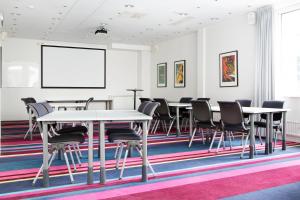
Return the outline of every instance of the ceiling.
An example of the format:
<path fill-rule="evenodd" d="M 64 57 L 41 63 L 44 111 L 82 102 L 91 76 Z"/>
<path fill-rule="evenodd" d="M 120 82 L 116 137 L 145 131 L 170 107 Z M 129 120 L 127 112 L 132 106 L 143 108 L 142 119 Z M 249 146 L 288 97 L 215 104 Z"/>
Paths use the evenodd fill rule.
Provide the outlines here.
<path fill-rule="evenodd" d="M 151 44 L 189 33 L 195 31 L 201 27 L 205 26 L 252 11 L 259 7 L 264 5 L 284 2 L 284 0 L 0 0 L 0 12 L 4 17 L 4 24 L 2 31 L 7 32 L 10 37 L 28 38 L 46 40 L 53 40 L 71 42 L 89 43 L 102 44 L 114 42 L 138 44 Z M 109 31 L 107 35 L 101 34 L 94 35 L 96 29 L 104 23 Z"/>

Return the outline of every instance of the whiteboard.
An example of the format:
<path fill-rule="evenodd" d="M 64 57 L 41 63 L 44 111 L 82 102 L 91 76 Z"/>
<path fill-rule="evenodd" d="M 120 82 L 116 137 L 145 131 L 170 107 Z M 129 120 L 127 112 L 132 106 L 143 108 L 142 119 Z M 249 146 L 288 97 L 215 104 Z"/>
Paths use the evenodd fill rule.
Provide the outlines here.
<path fill-rule="evenodd" d="M 73 47 L 57 46 L 49 45 L 41 45 L 41 87 L 44 88 L 106 88 L 106 50 L 104 49 L 89 48 Z"/>

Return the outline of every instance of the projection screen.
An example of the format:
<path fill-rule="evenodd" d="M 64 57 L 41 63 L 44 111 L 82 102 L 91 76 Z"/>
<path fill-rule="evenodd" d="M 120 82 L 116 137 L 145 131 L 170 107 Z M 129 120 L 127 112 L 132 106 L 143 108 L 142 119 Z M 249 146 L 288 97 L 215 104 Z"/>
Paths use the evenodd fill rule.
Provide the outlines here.
<path fill-rule="evenodd" d="M 55 46 L 51 45 L 41 45 L 41 87 L 44 88 L 100 88 L 104 89 L 106 86 L 106 50 L 104 49 L 89 48 L 75 47 Z"/>

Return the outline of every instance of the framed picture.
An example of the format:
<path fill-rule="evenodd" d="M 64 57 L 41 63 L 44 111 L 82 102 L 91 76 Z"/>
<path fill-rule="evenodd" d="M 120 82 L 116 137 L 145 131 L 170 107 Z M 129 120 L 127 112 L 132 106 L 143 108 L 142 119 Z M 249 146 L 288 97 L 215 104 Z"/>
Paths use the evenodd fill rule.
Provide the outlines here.
<path fill-rule="evenodd" d="M 230 51 L 232 52 L 228 52 L 219 54 L 219 68 L 220 74 L 219 72 L 220 80 L 220 87 L 237 87 L 238 85 L 238 51 Z"/>
<path fill-rule="evenodd" d="M 167 87 L 167 63 L 160 63 L 158 64 L 157 65 L 157 87 Z"/>
<path fill-rule="evenodd" d="M 186 69 L 185 71 L 186 66 L 186 62 L 185 60 L 181 60 L 179 61 L 175 61 L 174 64 L 174 87 L 177 88 L 185 87 L 186 78 L 185 75 Z"/>

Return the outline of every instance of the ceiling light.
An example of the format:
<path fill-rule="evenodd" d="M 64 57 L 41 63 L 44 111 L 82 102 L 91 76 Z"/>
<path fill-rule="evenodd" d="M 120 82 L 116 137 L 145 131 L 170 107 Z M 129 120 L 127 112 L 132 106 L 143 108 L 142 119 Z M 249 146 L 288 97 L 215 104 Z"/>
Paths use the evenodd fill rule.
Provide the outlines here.
<path fill-rule="evenodd" d="M 198 9 L 202 7 L 198 6 L 195 8 L 199 8 Z"/>
<path fill-rule="evenodd" d="M 20 13 L 16 13 L 17 17 L 18 16 L 22 15 Z"/>
<path fill-rule="evenodd" d="M 64 8 L 69 7 L 67 5 L 63 5 Z"/>
<path fill-rule="evenodd" d="M 35 8 L 34 5 L 28 5 L 28 8 L 33 9 Z"/>
<path fill-rule="evenodd" d="M 125 4 L 124 7 L 129 8 L 134 8 L 135 6 L 131 4 Z"/>
<path fill-rule="evenodd" d="M 16 6 L 13 8 L 17 9 L 20 7 Z"/>
<path fill-rule="evenodd" d="M 60 12 L 57 14 L 61 15 L 64 13 Z"/>
<path fill-rule="evenodd" d="M 233 13 L 229 12 L 228 11 L 228 15 L 231 15 Z"/>
<path fill-rule="evenodd" d="M 188 14 L 189 13 L 180 12 L 176 13 L 180 16 L 187 16 Z"/>
<path fill-rule="evenodd" d="M 16 26 L 18 24 L 13 24 L 13 26 Z"/>
<path fill-rule="evenodd" d="M 246 6 L 249 8 L 250 8 L 253 6 L 251 5 Z"/>

